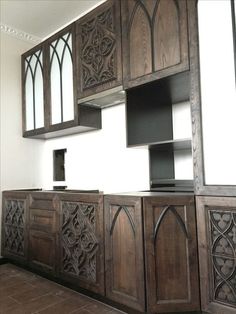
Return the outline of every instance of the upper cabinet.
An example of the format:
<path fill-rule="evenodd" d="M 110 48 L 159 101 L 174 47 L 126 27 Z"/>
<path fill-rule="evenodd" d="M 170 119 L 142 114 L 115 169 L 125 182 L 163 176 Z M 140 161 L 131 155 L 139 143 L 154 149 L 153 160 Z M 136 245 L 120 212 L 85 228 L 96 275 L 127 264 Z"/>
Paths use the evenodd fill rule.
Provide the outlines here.
<path fill-rule="evenodd" d="M 87 131 L 95 129 L 101 128 L 101 116 L 100 109 L 90 108 L 86 106 L 78 106 L 77 101 L 77 93 L 76 89 L 77 83 L 75 55 L 76 57 L 75 36 L 75 22 L 28 52 L 22 55 L 22 68 L 23 122 L 23 135 L 26 137 L 47 138 Z"/>
<path fill-rule="evenodd" d="M 122 29 L 123 51 L 123 70 L 124 84 L 125 88 L 132 87 L 183 71 L 188 70 L 189 66 L 188 57 L 188 43 L 187 20 L 187 6 L 185 0 L 128 0 L 122 2 Z"/>
<path fill-rule="evenodd" d="M 99 97 L 95 94 L 99 94 L 100 97 L 102 92 L 109 90 L 109 94 L 116 92 L 121 90 L 122 80 L 121 46 L 121 34 L 120 11 L 120 0 L 109 0 L 104 3 L 77 21 L 77 32 L 76 41 L 78 53 L 76 57 L 78 62 L 77 77 L 78 75 L 78 94 L 79 102 L 87 101 Z"/>
<path fill-rule="evenodd" d="M 35 131 L 40 132 L 45 132 L 45 121 L 44 98 L 45 92 L 44 85 L 45 67 L 43 62 L 44 58 L 43 45 L 38 45 L 22 56 L 22 79 L 23 89 L 22 93 L 23 107 L 23 128 L 26 133 L 30 134 Z"/>

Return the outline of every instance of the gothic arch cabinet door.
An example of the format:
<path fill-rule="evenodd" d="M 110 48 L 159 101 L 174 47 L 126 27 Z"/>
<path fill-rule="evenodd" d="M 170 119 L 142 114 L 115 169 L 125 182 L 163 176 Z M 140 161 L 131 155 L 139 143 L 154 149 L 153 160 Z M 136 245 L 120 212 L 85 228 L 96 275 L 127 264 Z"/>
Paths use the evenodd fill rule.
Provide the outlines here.
<path fill-rule="evenodd" d="M 125 88 L 132 87 L 180 72 L 184 71 L 189 69 L 188 52 L 188 35 L 187 12 L 187 2 L 183 0 L 128 0 L 122 2 L 122 30 L 123 52 L 123 70 L 124 84 Z"/>
<path fill-rule="evenodd" d="M 122 82 L 121 43 L 120 0 L 109 0 L 93 10 L 83 17 L 78 20 L 77 25 L 77 35 L 76 39 L 78 55 L 77 54 L 78 68 L 78 97 L 82 98 L 120 86 Z"/>
<path fill-rule="evenodd" d="M 75 52 L 75 23 L 73 23 L 48 39 L 45 44 L 46 46 L 46 57 L 47 79 L 46 84 L 48 88 L 47 91 L 47 108 L 46 123 L 49 131 L 54 131 L 78 125 L 78 110 L 76 90 L 76 84 L 77 86 L 76 77 Z"/>
<path fill-rule="evenodd" d="M 208 313 L 219 314 L 231 314 L 236 313 L 236 197 L 197 197 L 197 210 L 198 232 L 199 253 L 201 298 L 202 310 Z"/>
<path fill-rule="evenodd" d="M 45 106 L 44 108 L 46 92 L 44 83 L 45 75 L 44 48 L 44 44 L 40 44 L 35 47 L 26 53 L 22 55 L 22 87 L 23 123 L 23 135 L 28 136 L 40 134 L 45 132 Z"/>
<path fill-rule="evenodd" d="M 60 212 L 59 235 L 60 250 L 59 255 L 59 274 L 64 280 L 69 281 L 76 285 L 99 294 L 104 295 L 104 247 L 103 224 L 103 194 L 70 194 L 68 193 L 59 195 Z"/>
<path fill-rule="evenodd" d="M 23 263 L 27 262 L 28 256 L 27 252 L 28 250 L 28 239 L 27 224 L 28 220 L 27 213 L 27 202 L 28 202 L 26 193 L 8 192 L 3 192 L 2 209 L 2 255 L 5 257 L 11 258 Z"/>
<path fill-rule="evenodd" d="M 105 252 L 106 294 L 107 298 L 130 307 L 131 308 L 141 311 L 145 311 L 144 278 L 143 240 L 142 215 L 142 203 L 140 197 L 128 196 L 105 196 Z"/>
<path fill-rule="evenodd" d="M 157 197 L 145 197 L 143 201 L 144 203 L 144 227 L 146 266 L 147 307 L 148 313 L 196 311 L 200 309 L 199 298 L 199 289 L 198 266 L 197 251 L 196 226 L 194 196 L 177 196 L 173 195 L 170 197 L 163 196 Z"/>

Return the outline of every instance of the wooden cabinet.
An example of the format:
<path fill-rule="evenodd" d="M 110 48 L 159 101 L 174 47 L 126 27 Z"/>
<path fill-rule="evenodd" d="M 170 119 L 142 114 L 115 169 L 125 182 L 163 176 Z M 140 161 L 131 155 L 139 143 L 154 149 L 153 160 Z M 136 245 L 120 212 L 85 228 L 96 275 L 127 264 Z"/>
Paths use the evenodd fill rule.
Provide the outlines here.
<path fill-rule="evenodd" d="M 44 138 L 48 138 L 91 130 L 101 128 L 101 113 L 99 108 L 89 108 L 85 106 L 78 106 L 77 101 L 77 88 L 76 63 L 75 58 L 76 54 L 75 39 L 75 23 L 73 23 L 28 52 L 22 55 L 22 73 L 23 117 L 23 136 L 27 137 Z"/>
<path fill-rule="evenodd" d="M 146 262 L 146 279 L 147 311 L 150 313 L 196 311 L 200 309 L 199 294 L 198 269 L 196 226 L 194 196 L 176 196 L 171 196 L 149 197 L 144 197 L 144 235 Z"/>
<path fill-rule="evenodd" d="M 76 194 L 63 194 L 59 196 L 60 211 L 59 234 L 59 259 L 60 263 L 59 268 L 59 274 L 62 278 L 88 290 L 104 295 L 104 247 L 103 224 L 103 194 Z"/>
<path fill-rule="evenodd" d="M 105 261 L 106 283 L 106 295 L 109 299 L 128 306 L 139 311 L 145 311 L 144 272 L 143 241 L 142 206 L 142 202 L 140 197 L 119 196 L 105 196 L 104 204 L 105 206 Z"/>
<path fill-rule="evenodd" d="M 78 84 L 77 86 L 79 99 L 90 96 L 96 97 L 95 94 L 109 90 L 121 85 L 122 81 L 121 45 L 121 33 L 120 10 L 120 0 L 109 0 L 104 3 L 78 20 L 77 25 L 77 35 L 76 42 L 78 47 L 76 56 L 78 63 L 78 71 L 77 75 L 78 79 Z"/>
<path fill-rule="evenodd" d="M 29 263 L 32 268 L 36 268 L 41 270 L 45 272 L 49 272 L 55 274 L 57 269 L 57 253 L 56 230 L 57 227 L 56 222 L 57 216 L 54 199 L 54 194 L 43 193 L 33 193 L 30 195 L 29 212 Z"/>
<path fill-rule="evenodd" d="M 151 1 L 133 0 L 122 1 L 122 30 L 123 52 L 123 70 L 124 84 L 125 88 L 132 87 L 187 70 L 189 69 L 188 52 L 187 10 L 187 1 L 183 0 L 153 0 Z"/>
<path fill-rule="evenodd" d="M 199 254 L 200 274 L 201 298 L 202 310 L 214 314 L 232 314 L 236 312 L 236 198 L 230 197 L 199 197 L 197 199 L 197 211 L 198 233 Z"/>
<path fill-rule="evenodd" d="M 12 258 L 21 262 L 26 262 L 28 257 L 28 250 L 27 223 L 28 219 L 27 214 L 27 193 L 4 192 L 2 200 L 2 255 L 5 257 Z"/>

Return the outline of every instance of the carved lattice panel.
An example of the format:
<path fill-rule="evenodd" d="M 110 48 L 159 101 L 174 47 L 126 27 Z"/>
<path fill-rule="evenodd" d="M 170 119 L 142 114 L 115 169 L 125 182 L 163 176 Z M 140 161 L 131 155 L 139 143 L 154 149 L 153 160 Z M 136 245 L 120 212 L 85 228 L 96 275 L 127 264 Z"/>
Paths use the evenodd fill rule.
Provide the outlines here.
<path fill-rule="evenodd" d="M 213 275 L 212 282 L 213 290 L 213 294 L 212 298 L 216 301 L 230 305 L 236 307 L 236 210 L 228 211 L 224 211 L 220 209 L 209 210 L 209 217 L 211 236 L 211 259 Z"/>
<path fill-rule="evenodd" d="M 116 40 L 114 15 L 113 8 L 110 8 L 100 14 L 89 20 L 85 23 L 81 24 L 81 51 L 82 73 L 82 89 L 84 90 L 116 79 L 117 74 L 116 71 Z"/>
<path fill-rule="evenodd" d="M 6 200 L 4 210 L 4 250 L 17 255 L 24 256 L 25 246 L 24 238 L 25 218 L 25 202 L 21 200 Z"/>
<path fill-rule="evenodd" d="M 92 282 L 96 282 L 96 254 L 98 250 L 98 240 L 96 236 L 96 218 L 97 204 L 92 204 L 77 202 L 62 202 L 62 228 L 61 232 L 62 236 L 62 268 L 63 272 L 77 277 L 82 277 L 88 281 Z"/>

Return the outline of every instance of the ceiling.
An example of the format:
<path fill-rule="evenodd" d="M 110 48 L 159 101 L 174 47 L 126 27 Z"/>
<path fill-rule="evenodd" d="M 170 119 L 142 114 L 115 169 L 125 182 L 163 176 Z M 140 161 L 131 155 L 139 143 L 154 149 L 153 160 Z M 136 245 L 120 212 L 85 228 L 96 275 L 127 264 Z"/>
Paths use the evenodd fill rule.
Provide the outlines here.
<path fill-rule="evenodd" d="M 105 1 L 103 0 L 66 0 L 68 1 L 54 0 L 0 0 L 1 7 L 0 8 L 0 19 L 1 23 L 39 38 L 43 39 L 77 18 L 82 15 L 83 15 L 92 8 Z"/>

